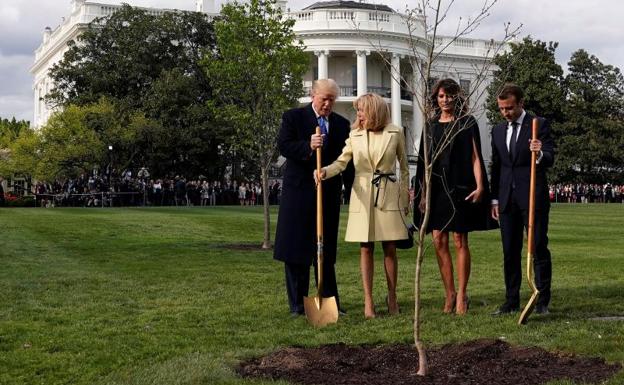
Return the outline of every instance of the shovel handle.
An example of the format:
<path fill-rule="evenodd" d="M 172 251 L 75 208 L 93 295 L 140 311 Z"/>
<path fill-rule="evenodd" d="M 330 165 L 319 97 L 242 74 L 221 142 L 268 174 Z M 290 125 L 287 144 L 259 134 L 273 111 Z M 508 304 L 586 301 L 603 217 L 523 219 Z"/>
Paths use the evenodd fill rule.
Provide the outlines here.
<path fill-rule="evenodd" d="M 536 164 L 537 156 L 536 152 L 531 152 L 530 186 L 529 195 L 529 207 L 527 233 L 528 243 L 528 252 L 532 255 L 534 252 L 534 238 L 535 194 L 536 172 Z M 539 120 L 536 116 L 532 121 L 532 140 L 536 140 L 538 135 Z"/>
<path fill-rule="evenodd" d="M 317 216 L 316 214 L 317 222 L 317 241 L 321 244 L 323 237 L 323 213 L 322 190 L 322 182 L 320 178 L 321 174 L 322 165 L 322 161 L 321 157 L 322 155 L 322 151 L 321 147 L 316 149 L 316 163 L 317 175 L 319 179 L 317 186 L 316 196 L 317 200 Z M 316 126 L 316 135 L 321 133 L 320 127 Z"/>
<path fill-rule="evenodd" d="M 316 149 L 316 165 L 318 181 L 316 188 L 317 208 L 316 218 L 317 230 L 317 286 L 319 302 L 320 303 L 322 297 L 323 279 L 323 205 L 322 182 L 320 178 L 321 175 L 322 161 L 321 157 L 322 151 L 321 147 Z M 316 126 L 316 135 L 321 133 L 320 127 Z"/>

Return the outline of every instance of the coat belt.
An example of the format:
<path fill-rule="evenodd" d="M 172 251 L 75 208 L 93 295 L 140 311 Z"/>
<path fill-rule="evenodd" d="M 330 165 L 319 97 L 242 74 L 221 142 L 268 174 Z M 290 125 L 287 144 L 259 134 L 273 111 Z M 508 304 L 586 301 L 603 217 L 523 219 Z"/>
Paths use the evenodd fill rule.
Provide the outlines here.
<path fill-rule="evenodd" d="M 374 207 L 377 207 L 378 198 L 379 196 L 380 186 L 382 179 L 386 179 L 386 183 L 387 183 L 389 179 L 391 182 L 396 182 L 396 177 L 394 172 L 388 173 L 383 173 L 378 170 L 376 170 L 373 174 L 372 184 L 377 188 L 376 196 L 375 198 Z"/>

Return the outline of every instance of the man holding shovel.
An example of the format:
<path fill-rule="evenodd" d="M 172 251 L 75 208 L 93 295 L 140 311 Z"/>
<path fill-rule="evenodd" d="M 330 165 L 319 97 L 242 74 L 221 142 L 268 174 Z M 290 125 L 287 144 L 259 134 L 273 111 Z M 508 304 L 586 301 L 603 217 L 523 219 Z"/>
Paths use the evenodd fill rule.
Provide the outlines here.
<path fill-rule="evenodd" d="M 498 107 L 506 121 L 495 126 L 492 131 L 492 166 L 491 171 L 492 203 L 492 217 L 500 222 L 504 259 L 504 271 L 506 291 L 506 300 L 492 315 L 498 315 L 518 311 L 520 304 L 519 294 L 522 277 L 522 262 L 521 258 L 524 232 L 528 225 L 530 179 L 532 151 L 537 154 L 535 181 L 534 242 L 534 260 L 535 282 L 539 294 L 535 310 L 539 314 L 547 314 L 550 297 L 552 267 L 547 235 L 550 204 L 546 170 L 554 163 L 554 146 L 548 122 L 540 117 L 537 139 L 531 141 L 531 126 L 533 117 L 523 109 L 524 95 L 523 91 L 518 85 L 506 84 L 497 97 Z"/>
<path fill-rule="evenodd" d="M 322 148 L 322 166 L 332 163 L 340 154 L 350 131 L 350 124 L 348 120 L 332 111 L 339 89 L 336 83 L 330 79 L 321 79 L 314 82 L 311 92 L 312 104 L 299 108 L 291 109 L 283 114 L 278 140 L 279 153 L 287 159 L 283 171 L 283 180 L 275 242 L 274 259 L 284 262 L 287 293 L 291 316 L 304 315 L 304 297 L 308 295 L 310 264 L 314 265 L 317 275 L 315 260 L 317 253 L 316 214 L 316 189 L 312 171 L 316 169 L 316 148 Z M 322 191 L 324 240 L 323 245 L 323 275 L 322 297 L 335 297 L 340 310 L 334 263 L 335 265 L 342 186 L 344 182 L 347 195 L 353 180 L 353 169 L 352 165 L 343 173 L 343 177 L 324 182 Z M 318 126 L 321 131 L 320 135 L 315 132 Z"/>

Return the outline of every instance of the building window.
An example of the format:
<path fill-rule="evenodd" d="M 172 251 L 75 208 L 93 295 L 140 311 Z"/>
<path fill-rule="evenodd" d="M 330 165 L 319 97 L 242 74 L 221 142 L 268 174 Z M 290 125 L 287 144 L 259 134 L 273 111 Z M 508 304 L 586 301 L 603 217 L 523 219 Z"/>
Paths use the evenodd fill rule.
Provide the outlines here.
<path fill-rule="evenodd" d="M 13 186 L 13 193 L 15 196 L 22 197 L 25 195 L 26 189 L 26 183 L 24 179 L 20 178 L 19 179 L 15 179 L 14 178 L 12 188 Z"/>
<path fill-rule="evenodd" d="M 460 86 L 466 96 L 470 94 L 470 88 L 471 84 L 470 80 L 462 79 L 460 79 L 459 84 L 460 82 Z"/>

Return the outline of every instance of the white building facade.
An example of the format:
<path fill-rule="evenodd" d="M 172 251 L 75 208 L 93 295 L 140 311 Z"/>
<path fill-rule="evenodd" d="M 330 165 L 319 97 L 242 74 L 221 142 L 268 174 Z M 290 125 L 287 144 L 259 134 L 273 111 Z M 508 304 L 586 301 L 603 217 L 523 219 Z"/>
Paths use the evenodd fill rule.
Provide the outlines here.
<path fill-rule="evenodd" d="M 425 19 L 417 16 L 408 23 L 405 16 L 384 5 L 341 0 L 337 1 L 321 1 L 297 11 L 287 11 L 288 16 L 295 19 L 294 32 L 303 42 L 310 59 L 310 67 L 304 77 L 304 88 L 308 91 L 316 78 L 332 78 L 339 84 L 341 92 L 334 110 L 352 121 L 356 115 L 351 103 L 359 96 L 367 92 L 374 92 L 383 96 L 390 105 L 393 123 L 405 127 L 409 154 L 414 154 L 417 148 L 423 123 L 419 96 L 413 97 L 412 91 L 423 89 L 421 74 L 412 68 L 424 67 L 430 41 L 425 33 Z M 455 78 L 470 96 L 470 102 L 480 127 L 485 161 L 490 160 L 489 129 L 485 113 L 486 88 L 491 78 L 490 60 L 497 46 L 490 40 L 438 37 L 435 46 L 443 47 L 433 64 L 432 77 L 437 79 L 446 77 Z M 94 18 L 112 14 L 120 6 L 83 0 L 71 0 L 71 14 L 55 29 L 45 28 L 42 45 L 35 51 L 35 62 L 31 69 L 34 79 L 34 127 L 42 127 L 53 112 L 44 102 L 43 97 L 54 87 L 48 73 L 53 64 L 61 60 L 67 48 L 67 42 L 76 38 Z M 196 0 L 196 11 L 216 15 L 214 0 Z M 157 14 L 168 11 L 164 9 L 146 9 L 149 13 Z M 282 0 L 277 3 L 286 11 L 287 2 Z M 310 96 L 301 97 L 301 103 L 309 103 Z"/>

